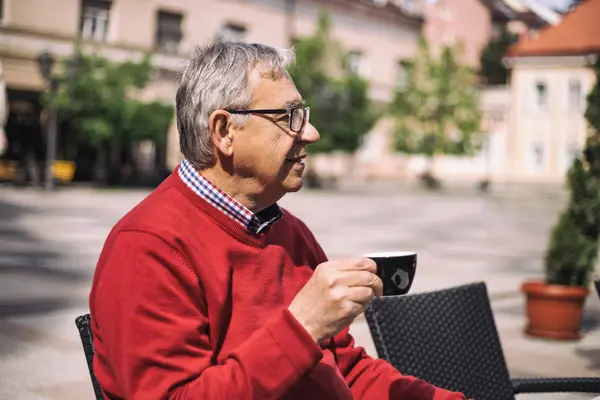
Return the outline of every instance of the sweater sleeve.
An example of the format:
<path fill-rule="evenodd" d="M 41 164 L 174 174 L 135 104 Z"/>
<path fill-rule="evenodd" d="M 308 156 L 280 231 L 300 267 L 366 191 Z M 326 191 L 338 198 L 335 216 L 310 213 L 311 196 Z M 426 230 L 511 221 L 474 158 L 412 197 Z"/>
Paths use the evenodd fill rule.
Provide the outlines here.
<path fill-rule="evenodd" d="M 349 333 L 349 328 L 345 328 L 329 342 L 336 357 L 338 366 L 353 394 L 355 399 L 386 399 L 393 400 L 397 399 L 410 400 L 458 400 L 465 399 L 464 395 L 438 388 L 414 377 L 403 375 L 384 360 L 374 359 L 366 354 L 362 347 L 355 347 L 355 341 Z M 302 224 L 307 240 L 314 250 L 314 266 L 327 261 L 327 256 L 309 229 Z"/>
<path fill-rule="evenodd" d="M 403 375 L 385 361 L 368 356 L 362 347 L 355 347 L 354 341 L 347 328 L 333 338 L 332 343 L 334 353 L 338 362 L 338 366 L 353 394 L 355 399 L 386 399 L 393 400 L 397 399 L 410 400 L 464 400 L 465 396 L 459 393 L 451 392 L 434 386 L 411 376 Z"/>
<path fill-rule="evenodd" d="M 321 349 L 288 311 L 284 310 L 251 335 L 221 363 L 217 363 L 211 349 L 207 311 L 201 286 L 195 275 L 178 252 L 157 236 L 140 232 L 123 232 L 118 234 L 103 267 L 90 304 L 94 323 L 98 330 L 98 351 L 94 361 L 98 379 L 106 393 L 133 400 L 176 399 L 266 399 L 279 398 L 296 382 L 315 366 L 322 356 Z M 115 382 L 114 387 L 105 386 L 102 382 Z"/>

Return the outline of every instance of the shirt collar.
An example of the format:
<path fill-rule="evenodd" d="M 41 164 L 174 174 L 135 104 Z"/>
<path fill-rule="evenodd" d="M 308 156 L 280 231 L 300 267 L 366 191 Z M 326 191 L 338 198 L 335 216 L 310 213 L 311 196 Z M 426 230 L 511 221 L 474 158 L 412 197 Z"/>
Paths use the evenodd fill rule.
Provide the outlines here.
<path fill-rule="evenodd" d="M 179 178 L 195 193 L 210 204 L 253 233 L 258 234 L 264 231 L 275 223 L 283 216 L 282 210 L 276 203 L 263 210 L 255 214 L 243 205 L 213 184 L 196 170 L 186 158 L 180 164 L 178 171 Z"/>

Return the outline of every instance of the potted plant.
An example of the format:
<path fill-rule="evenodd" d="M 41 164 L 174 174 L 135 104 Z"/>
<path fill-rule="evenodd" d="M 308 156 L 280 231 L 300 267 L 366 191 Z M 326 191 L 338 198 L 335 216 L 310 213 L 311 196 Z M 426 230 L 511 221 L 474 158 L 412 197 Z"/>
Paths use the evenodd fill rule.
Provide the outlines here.
<path fill-rule="evenodd" d="M 570 188 L 570 196 L 568 206 L 561 214 L 557 224 L 552 231 L 545 259 L 545 281 L 527 281 L 521 286 L 526 298 L 526 313 L 528 320 L 526 333 L 533 336 L 555 339 L 572 340 L 579 338 L 583 307 L 588 291 L 588 285 L 594 270 L 599 246 L 600 224 L 600 58 L 596 63 L 595 68 L 598 79 L 595 86 L 587 97 L 588 107 L 585 116 L 591 127 L 592 133 L 588 138 L 581 158 L 575 159 L 568 173 L 568 181 Z"/>

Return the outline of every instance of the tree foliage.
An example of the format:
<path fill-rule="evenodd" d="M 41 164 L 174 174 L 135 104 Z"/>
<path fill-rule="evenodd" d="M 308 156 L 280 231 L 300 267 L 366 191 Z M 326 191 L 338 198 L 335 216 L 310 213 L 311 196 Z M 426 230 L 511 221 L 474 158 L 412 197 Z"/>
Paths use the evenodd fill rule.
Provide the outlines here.
<path fill-rule="evenodd" d="M 568 173 L 568 180 L 570 191 L 570 198 L 566 209 L 561 214 L 559 221 L 552 232 L 545 259 L 546 279 L 547 283 L 577 286 L 585 286 L 589 281 L 595 266 L 599 247 L 600 233 L 600 58 L 594 66 L 596 73 L 596 83 L 587 97 L 587 108 L 585 114 L 591 132 L 587 139 L 581 158 L 575 159 Z"/>
<path fill-rule="evenodd" d="M 438 58 L 432 55 L 425 40 L 421 40 L 417 56 L 406 64 L 406 84 L 396 92 L 394 99 L 390 106 L 390 112 L 396 121 L 395 144 L 396 150 L 410 154 L 422 154 L 432 157 L 438 154 L 471 155 L 481 147 L 480 126 L 482 116 L 479 107 L 479 97 L 475 85 L 475 75 L 471 69 L 459 63 L 455 54 L 457 48 L 445 47 Z"/>
<path fill-rule="evenodd" d="M 114 63 L 99 55 L 79 54 L 79 63 L 74 73 L 68 73 L 67 60 L 57 78 L 61 83 L 55 100 L 55 105 L 60 123 L 76 133 L 79 141 L 97 147 L 110 143 L 127 144 L 141 140 L 150 140 L 157 143 L 163 142 L 173 117 L 173 106 L 159 101 L 148 102 L 137 99 L 135 95 L 149 83 L 153 70 L 149 56 L 139 62 L 129 61 L 121 63 Z"/>
<path fill-rule="evenodd" d="M 596 72 L 596 83 L 593 87 L 589 93 L 587 97 L 587 107 L 585 113 L 585 117 L 587 121 L 591 127 L 596 133 L 600 132 L 600 58 L 599 56 L 595 63 L 594 68 Z M 596 154 L 595 161 L 600 163 L 600 154 Z M 592 151 L 595 150 L 591 148 L 588 150 Z"/>
<path fill-rule="evenodd" d="M 320 131 L 321 140 L 310 148 L 317 152 L 331 152 L 336 150 L 354 152 L 361 144 L 363 135 L 371 129 L 376 119 L 376 115 L 368 96 L 368 83 L 358 76 L 346 72 L 344 68 L 345 50 L 331 34 L 329 14 L 321 13 L 314 35 L 295 40 L 296 64 L 290 68 L 290 73 L 299 91 L 311 109 L 311 123 Z"/>
<path fill-rule="evenodd" d="M 488 43 L 486 47 L 482 52 L 480 58 L 480 75 L 484 80 L 486 84 L 495 85 L 507 84 L 509 74 L 508 70 L 502 61 L 505 54 L 510 46 L 517 42 L 518 36 L 512 33 L 504 26 L 500 35 L 496 38 L 492 38 Z"/>

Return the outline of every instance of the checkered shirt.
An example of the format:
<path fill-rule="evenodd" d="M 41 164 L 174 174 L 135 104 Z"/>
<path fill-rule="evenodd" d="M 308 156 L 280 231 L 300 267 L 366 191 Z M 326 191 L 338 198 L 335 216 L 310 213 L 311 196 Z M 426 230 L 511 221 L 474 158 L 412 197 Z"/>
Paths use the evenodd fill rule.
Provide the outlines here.
<path fill-rule="evenodd" d="M 199 196 L 210 204 L 253 233 L 259 234 L 276 222 L 282 217 L 283 213 L 279 206 L 275 204 L 256 214 L 249 210 L 243 205 L 215 186 L 208 180 L 199 173 L 196 170 L 186 158 L 180 164 L 178 171 L 178 175 L 189 188 Z"/>

